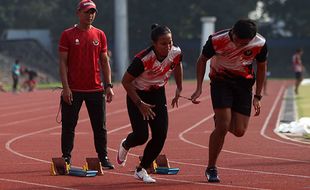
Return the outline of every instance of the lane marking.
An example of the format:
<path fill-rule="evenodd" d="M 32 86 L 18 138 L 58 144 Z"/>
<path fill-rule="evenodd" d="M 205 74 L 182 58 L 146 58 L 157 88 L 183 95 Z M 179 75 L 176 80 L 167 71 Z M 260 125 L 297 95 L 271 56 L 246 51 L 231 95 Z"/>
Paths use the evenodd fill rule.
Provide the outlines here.
<path fill-rule="evenodd" d="M 6 148 L 10 151 L 15 154 L 18 153 L 19 156 L 38 161 L 46 163 L 51 163 L 45 160 L 42 160 L 32 157 L 24 155 L 21 154 L 17 152 L 10 148 L 10 144 L 11 144 L 19 139 L 23 138 L 27 136 L 36 135 L 36 134 L 51 130 L 53 130 L 57 128 L 60 128 L 60 126 L 56 126 L 58 127 L 55 127 L 30 133 L 22 135 L 13 139 L 12 139 L 6 143 Z M 130 124 L 126 124 L 128 125 L 125 125 L 115 129 L 108 132 L 109 134 L 126 128 L 130 127 Z M 261 189 L 263 188 L 246 187 L 238 186 L 234 186 L 228 185 L 228 187 L 240 188 L 251 189 Z M 199 182 L 197 183 L 197 182 L 182 180 L 175 180 L 181 182 L 188 183 L 192 184 L 192 183 L 196 184 L 200 184 Z M 262 171 L 248 170 L 244 170 L 228 168 L 227 169 L 242 171 L 255 172 L 260 172 Z M 171 161 L 172 162 L 182 164 L 200 166 L 198 167 L 203 167 L 205 166 L 192 164 L 190 163 L 186 163 Z M 289 176 L 286 174 L 279 174 L 267 172 L 261 172 L 266 174 L 268 173 L 274 175 L 278 175 Z M 124 174 L 112 172 L 106 172 L 108 173 L 120 175 L 126 175 L 128 174 Z M 176 181 L 172 179 L 164 179 L 162 180 L 174 181 Z M 212 184 L 204 183 L 200 183 L 203 185 L 210 185 Z M 90 119 L 86 119 L 84 120 L 80 120 L 83 122 L 87 121 Z M 208 119 L 210 119 L 213 115 L 214 114 L 210 115 Z M 179 110 L 182 107 L 186 107 L 184 106 L 179 106 Z M 117 150 L 109 148 L 110 150 L 117 151 Z M 225 186 L 227 185 L 221 184 L 219 185 L 221 186 Z M 174 110 L 169 110 L 169 112 L 175 110 L 177 109 L 172 109 Z M 306 176 L 304 177 L 309 178 L 309 176 Z M 191 103 L 187 103 L 191 105 L 193 104 Z M 203 120 L 207 120 L 205 117 Z M 202 123 L 205 121 L 199 121 Z M 131 175 L 127 175 L 131 177 L 133 176 Z M 119 113 L 122 111 L 118 111 Z M 298 176 L 293 175 L 296 177 Z"/>
<path fill-rule="evenodd" d="M 184 135 L 185 134 L 194 129 L 198 127 L 203 123 L 212 118 L 213 118 L 213 114 L 212 114 L 210 115 L 209 115 L 185 130 L 179 134 L 179 138 L 183 141 L 187 143 L 201 148 L 208 149 L 208 146 L 203 145 L 195 143 L 185 138 Z M 267 159 L 271 159 L 284 161 L 297 162 L 306 163 L 310 163 L 310 161 L 299 160 L 284 158 L 268 156 L 266 156 L 255 154 L 246 153 L 238 152 L 230 150 L 222 149 L 222 152 L 230 153 L 240 155 L 254 157 L 262 158 Z"/>
<path fill-rule="evenodd" d="M 50 185 L 38 183 L 29 182 L 18 180 L 8 179 L 4 178 L 0 178 L 0 181 L 4 181 L 8 182 L 19 183 L 29 185 L 44 187 L 53 188 L 59 189 L 72 190 L 76 190 L 78 189 L 72 188 L 63 187 L 52 185 Z"/>
<path fill-rule="evenodd" d="M 280 143 L 292 145 L 305 148 L 310 148 L 310 146 L 308 146 L 300 144 L 289 142 L 277 139 L 267 136 L 266 131 L 267 128 L 274 111 L 277 105 L 278 104 L 282 94 L 284 90 L 284 85 L 282 85 L 276 97 L 275 101 L 274 101 L 270 111 L 260 132 L 260 133 L 263 137 L 272 141 L 278 142 Z M 279 121 L 279 119 L 281 111 L 279 111 L 278 118 L 277 120 Z M 277 125 L 279 124 L 277 121 Z M 309 162 L 310 164 L 310 161 Z"/>
<path fill-rule="evenodd" d="M 36 108 L 32 109 L 22 110 L 14 112 L 4 113 L 6 114 L 1 114 L 0 117 L 4 117 L 13 115 L 22 114 L 34 112 L 43 110 L 42 109 L 42 107 L 39 108 Z M 44 107 L 44 110 L 55 108 L 59 107 L 57 106 L 46 106 L 48 107 Z"/>

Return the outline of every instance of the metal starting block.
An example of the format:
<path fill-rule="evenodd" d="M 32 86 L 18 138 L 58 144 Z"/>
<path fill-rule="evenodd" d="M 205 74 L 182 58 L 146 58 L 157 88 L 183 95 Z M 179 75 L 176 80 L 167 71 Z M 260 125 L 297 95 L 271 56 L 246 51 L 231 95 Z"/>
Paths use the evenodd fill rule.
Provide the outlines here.
<path fill-rule="evenodd" d="M 72 176 L 88 177 L 93 177 L 97 175 L 98 171 L 94 170 L 85 170 L 82 168 L 71 167 L 69 170 L 69 173 L 68 174 Z"/>
<path fill-rule="evenodd" d="M 51 168 L 50 169 L 50 173 L 52 176 L 65 175 L 77 176 L 86 177 L 92 177 L 97 175 L 102 175 L 103 173 L 101 166 L 101 163 L 98 158 L 86 158 L 86 164 L 82 167 L 84 168 L 71 167 L 71 165 L 65 162 L 65 161 L 62 157 L 58 157 L 56 158 L 52 158 Z"/>
<path fill-rule="evenodd" d="M 168 175 L 177 174 L 179 172 L 179 168 L 171 168 L 168 160 L 165 154 L 161 154 L 155 159 L 149 168 L 147 168 L 147 172 L 149 173 L 158 174 L 170 174 Z M 139 156 L 140 161 L 142 160 L 142 156 Z"/>
<path fill-rule="evenodd" d="M 161 174 L 174 175 L 178 173 L 180 169 L 178 168 L 172 168 L 162 167 L 158 167 L 155 169 L 155 173 L 157 174 Z"/>
<path fill-rule="evenodd" d="M 83 167 L 84 170 L 94 170 L 98 172 L 97 175 L 103 175 L 103 171 L 101 162 L 100 162 L 99 158 L 86 158 L 86 162 L 84 166 Z"/>
<path fill-rule="evenodd" d="M 65 175 L 69 173 L 70 165 L 69 163 L 68 165 L 62 157 L 58 157 L 56 158 L 52 158 L 52 161 L 50 170 L 50 174 L 53 176 L 61 175 Z"/>

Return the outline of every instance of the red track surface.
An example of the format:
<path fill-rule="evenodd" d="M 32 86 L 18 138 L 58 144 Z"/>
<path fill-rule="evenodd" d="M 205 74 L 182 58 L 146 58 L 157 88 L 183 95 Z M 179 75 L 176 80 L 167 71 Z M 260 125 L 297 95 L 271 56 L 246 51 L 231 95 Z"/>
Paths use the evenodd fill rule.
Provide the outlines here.
<path fill-rule="evenodd" d="M 115 170 L 105 171 L 104 175 L 91 178 L 86 178 L 67 176 L 50 176 L 49 172 L 51 157 L 60 157 L 60 126 L 56 121 L 56 116 L 58 109 L 60 91 L 54 91 L 50 90 L 16 94 L 6 93 L 0 94 L 0 141 L 1 145 L 0 152 L 0 189 L 127 189 L 244 189 L 277 189 L 281 190 L 302 189 L 310 189 L 310 145 L 282 139 L 272 131 L 277 125 L 283 94 L 288 84 L 288 81 L 269 81 L 269 95 L 264 97 L 262 101 L 263 105 L 262 112 L 259 117 L 252 117 L 246 135 L 240 139 L 228 134 L 218 162 L 219 172 L 222 181 L 218 184 L 207 183 L 204 174 L 208 156 L 208 143 L 209 135 L 213 127 L 212 110 L 209 93 L 209 86 L 206 82 L 200 105 L 195 105 L 182 98 L 178 109 L 173 109 L 169 105 L 169 113 L 170 121 L 168 137 L 163 151 L 169 159 L 171 167 L 180 167 L 179 175 L 151 175 L 158 180 L 156 184 L 146 184 L 133 178 L 133 171 L 138 161 L 138 155 L 142 154 L 144 146 L 138 147 L 131 150 L 125 167 L 116 166 Z M 115 164 L 116 151 L 121 140 L 131 131 L 125 103 L 125 92 L 121 86 L 115 86 L 115 97 L 112 103 L 107 106 L 107 115 L 109 158 Z M 83 106 L 76 132 L 75 145 L 73 153 L 73 165 L 82 166 L 86 157 L 92 157 L 96 156 L 93 144 L 92 133 L 85 106 Z M 186 82 L 184 85 L 183 96 L 190 96 L 195 88 L 195 83 Z M 174 94 L 175 85 L 167 85 L 167 95 L 169 104 Z"/>

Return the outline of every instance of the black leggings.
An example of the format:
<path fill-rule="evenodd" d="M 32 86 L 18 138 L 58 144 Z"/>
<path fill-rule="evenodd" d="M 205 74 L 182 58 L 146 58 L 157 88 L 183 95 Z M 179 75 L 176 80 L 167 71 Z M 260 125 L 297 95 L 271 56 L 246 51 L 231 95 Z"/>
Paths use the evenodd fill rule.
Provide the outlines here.
<path fill-rule="evenodd" d="M 144 150 L 143 156 L 141 161 L 140 166 L 144 168 L 148 168 L 151 164 L 157 157 L 160 153 L 163 148 L 167 136 L 168 124 L 168 115 L 166 101 L 165 90 L 162 86 L 162 88 L 150 91 L 138 91 L 139 96 L 145 103 L 156 105 L 152 109 L 156 115 L 154 119 L 148 121 L 143 119 L 143 117 L 137 106 L 135 104 L 131 99 L 131 98 L 127 96 L 127 107 L 129 116 L 133 131 L 127 137 L 125 143 L 125 148 L 131 148 L 137 146 L 142 145 L 147 142 L 149 137 L 148 128 L 149 124 L 152 134 L 152 138 L 148 142 Z"/>

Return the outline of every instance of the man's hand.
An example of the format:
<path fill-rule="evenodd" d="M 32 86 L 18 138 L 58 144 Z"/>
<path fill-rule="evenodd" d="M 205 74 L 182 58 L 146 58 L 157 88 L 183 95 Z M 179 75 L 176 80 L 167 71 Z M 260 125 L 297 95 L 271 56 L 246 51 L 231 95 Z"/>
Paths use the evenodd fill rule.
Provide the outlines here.
<path fill-rule="evenodd" d="M 108 86 L 105 90 L 106 94 L 106 101 L 109 103 L 111 103 L 114 95 L 113 89 L 109 87 Z"/>
<path fill-rule="evenodd" d="M 62 96 L 64 101 L 65 102 L 70 105 L 72 105 L 73 97 L 72 92 L 70 88 L 64 88 L 62 92 Z"/>
<path fill-rule="evenodd" d="M 259 100 L 256 98 L 254 98 L 253 101 L 253 105 L 255 112 L 254 116 L 258 116 L 260 113 L 261 105 L 260 100 Z"/>

